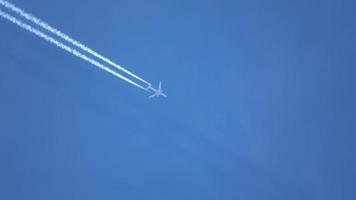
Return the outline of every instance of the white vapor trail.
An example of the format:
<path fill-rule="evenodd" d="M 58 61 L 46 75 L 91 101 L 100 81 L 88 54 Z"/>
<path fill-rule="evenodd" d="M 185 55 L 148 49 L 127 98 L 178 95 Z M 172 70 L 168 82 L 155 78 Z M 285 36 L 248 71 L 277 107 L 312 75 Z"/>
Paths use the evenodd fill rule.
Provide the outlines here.
<path fill-rule="evenodd" d="M 122 79 L 131 84 L 146 91 L 148 91 L 144 87 L 140 85 L 128 78 L 118 73 L 98 62 L 92 59 L 72 48 L 64 44 L 49 36 L 37 29 L 36 29 L 29 25 L 4 12 L 0 9 L 0 16 L 5 19 L 6 19 L 24 29 L 47 41 L 68 52 L 74 55 L 75 56 L 80 58 L 101 69 L 109 73 L 118 78 Z"/>
<path fill-rule="evenodd" d="M 0 0 L 0 4 L 16 13 L 37 25 L 56 35 L 66 41 L 79 48 L 97 58 L 107 63 L 133 77 L 141 81 L 149 86 L 151 86 L 151 84 L 143 79 L 124 68 L 105 57 L 96 52 L 75 39 L 73 39 L 67 35 L 49 25 L 41 20 L 41 19 L 37 18 L 31 14 L 19 8 L 13 4 L 9 2 L 4 0 Z"/>

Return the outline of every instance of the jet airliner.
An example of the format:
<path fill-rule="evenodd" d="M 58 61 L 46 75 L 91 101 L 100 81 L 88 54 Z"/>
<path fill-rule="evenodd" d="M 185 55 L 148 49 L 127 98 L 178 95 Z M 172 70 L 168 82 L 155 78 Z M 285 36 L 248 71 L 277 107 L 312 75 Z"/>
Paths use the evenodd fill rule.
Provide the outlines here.
<path fill-rule="evenodd" d="M 159 83 L 158 89 L 155 89 L 150 86 L 149 85 L 148 91 L 150 91 L 150 90 L 154 92 L 155 93 L 150 96 L 148 97 L 150 98 L 164 96 L 162 97 L 167 97 L 163 92 L 161 81 Z"/>

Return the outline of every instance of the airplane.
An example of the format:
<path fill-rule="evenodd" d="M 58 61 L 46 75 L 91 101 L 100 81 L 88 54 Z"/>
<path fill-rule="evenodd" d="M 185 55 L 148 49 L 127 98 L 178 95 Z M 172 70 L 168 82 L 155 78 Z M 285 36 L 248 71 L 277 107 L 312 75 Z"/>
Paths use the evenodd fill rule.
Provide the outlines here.
<path fill-rule="evenodd" d="M 161 84 L 161 80 L 159 83 L 158 89 L 155 89 L 149 86 L 149 90 L 150 89 L 155 93 L 150 96 L 148 97 L 150 98 L 164 96 L 162 97 L 167 97 L 163 92 Z"/>

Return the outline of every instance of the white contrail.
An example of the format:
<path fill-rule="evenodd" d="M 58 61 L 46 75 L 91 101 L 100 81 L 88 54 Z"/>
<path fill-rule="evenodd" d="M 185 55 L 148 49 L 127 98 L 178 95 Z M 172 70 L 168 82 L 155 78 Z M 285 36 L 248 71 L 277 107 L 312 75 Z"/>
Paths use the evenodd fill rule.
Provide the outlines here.
<path fill-rule="evenodd" d="M 18 14 L 30 21 L 41 27 L 54 34 L 66 41 L 88 53 L 101 60 L 126 73 L 131 76 L 141 81 L 149 86 L 151 86 L 151 84 L 143 79 L 124 68 L 105 57 L 96 52 L 78 41 L 73 39 L 67 35 L 49 25 L 41 20 L 41 19 L 37 18 L 31 14 L 19 8 L 13 4 L 9 2 L 4 0 L 0 0 L 0 4 Z"/>
<path fill-rule="evenodd" d="M 68 52 L 74 55 L 75 56 L 80 58 L 101 69 L 113 75 L 118 78 L 122 79 L 133 85 L 146 91 L 147 91 L 147 89 L 126 77 L 116 72 L 111 69 L 92 59 L 86 56 L 74 49 L 60 42 L 40 31 L 8 14 L 4 12 L 0 9 L 0 15 L 1 17 L 6 19 L 24 29 L 47 41 Z"/>

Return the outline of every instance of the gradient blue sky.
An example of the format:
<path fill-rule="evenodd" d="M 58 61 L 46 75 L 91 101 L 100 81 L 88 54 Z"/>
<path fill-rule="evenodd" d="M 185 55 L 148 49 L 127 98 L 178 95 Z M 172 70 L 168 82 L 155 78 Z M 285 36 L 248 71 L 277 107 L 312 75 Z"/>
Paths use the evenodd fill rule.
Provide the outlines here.
<path fill-rule="evenodd" d="M 254 200 L 319 199 L 326 200 L 355 199 L 356 153 L 356 89 L 356 49 L 356 2 L 351 0 L 246 1 L 232 0 L 151 0 L 119 0 L 93 1 L 68 0 L 56 1 L 34 0 L 13 0 L 12 2 L 46 21 L 153 83 L 161 80 L 169 98 L 149 100 L 144 92 L 107 74 L 0 18 L 0 198 L 5 200 L 124 199 L 180 200 L 185 199 L 225 200 L 248 199 Z"/>

